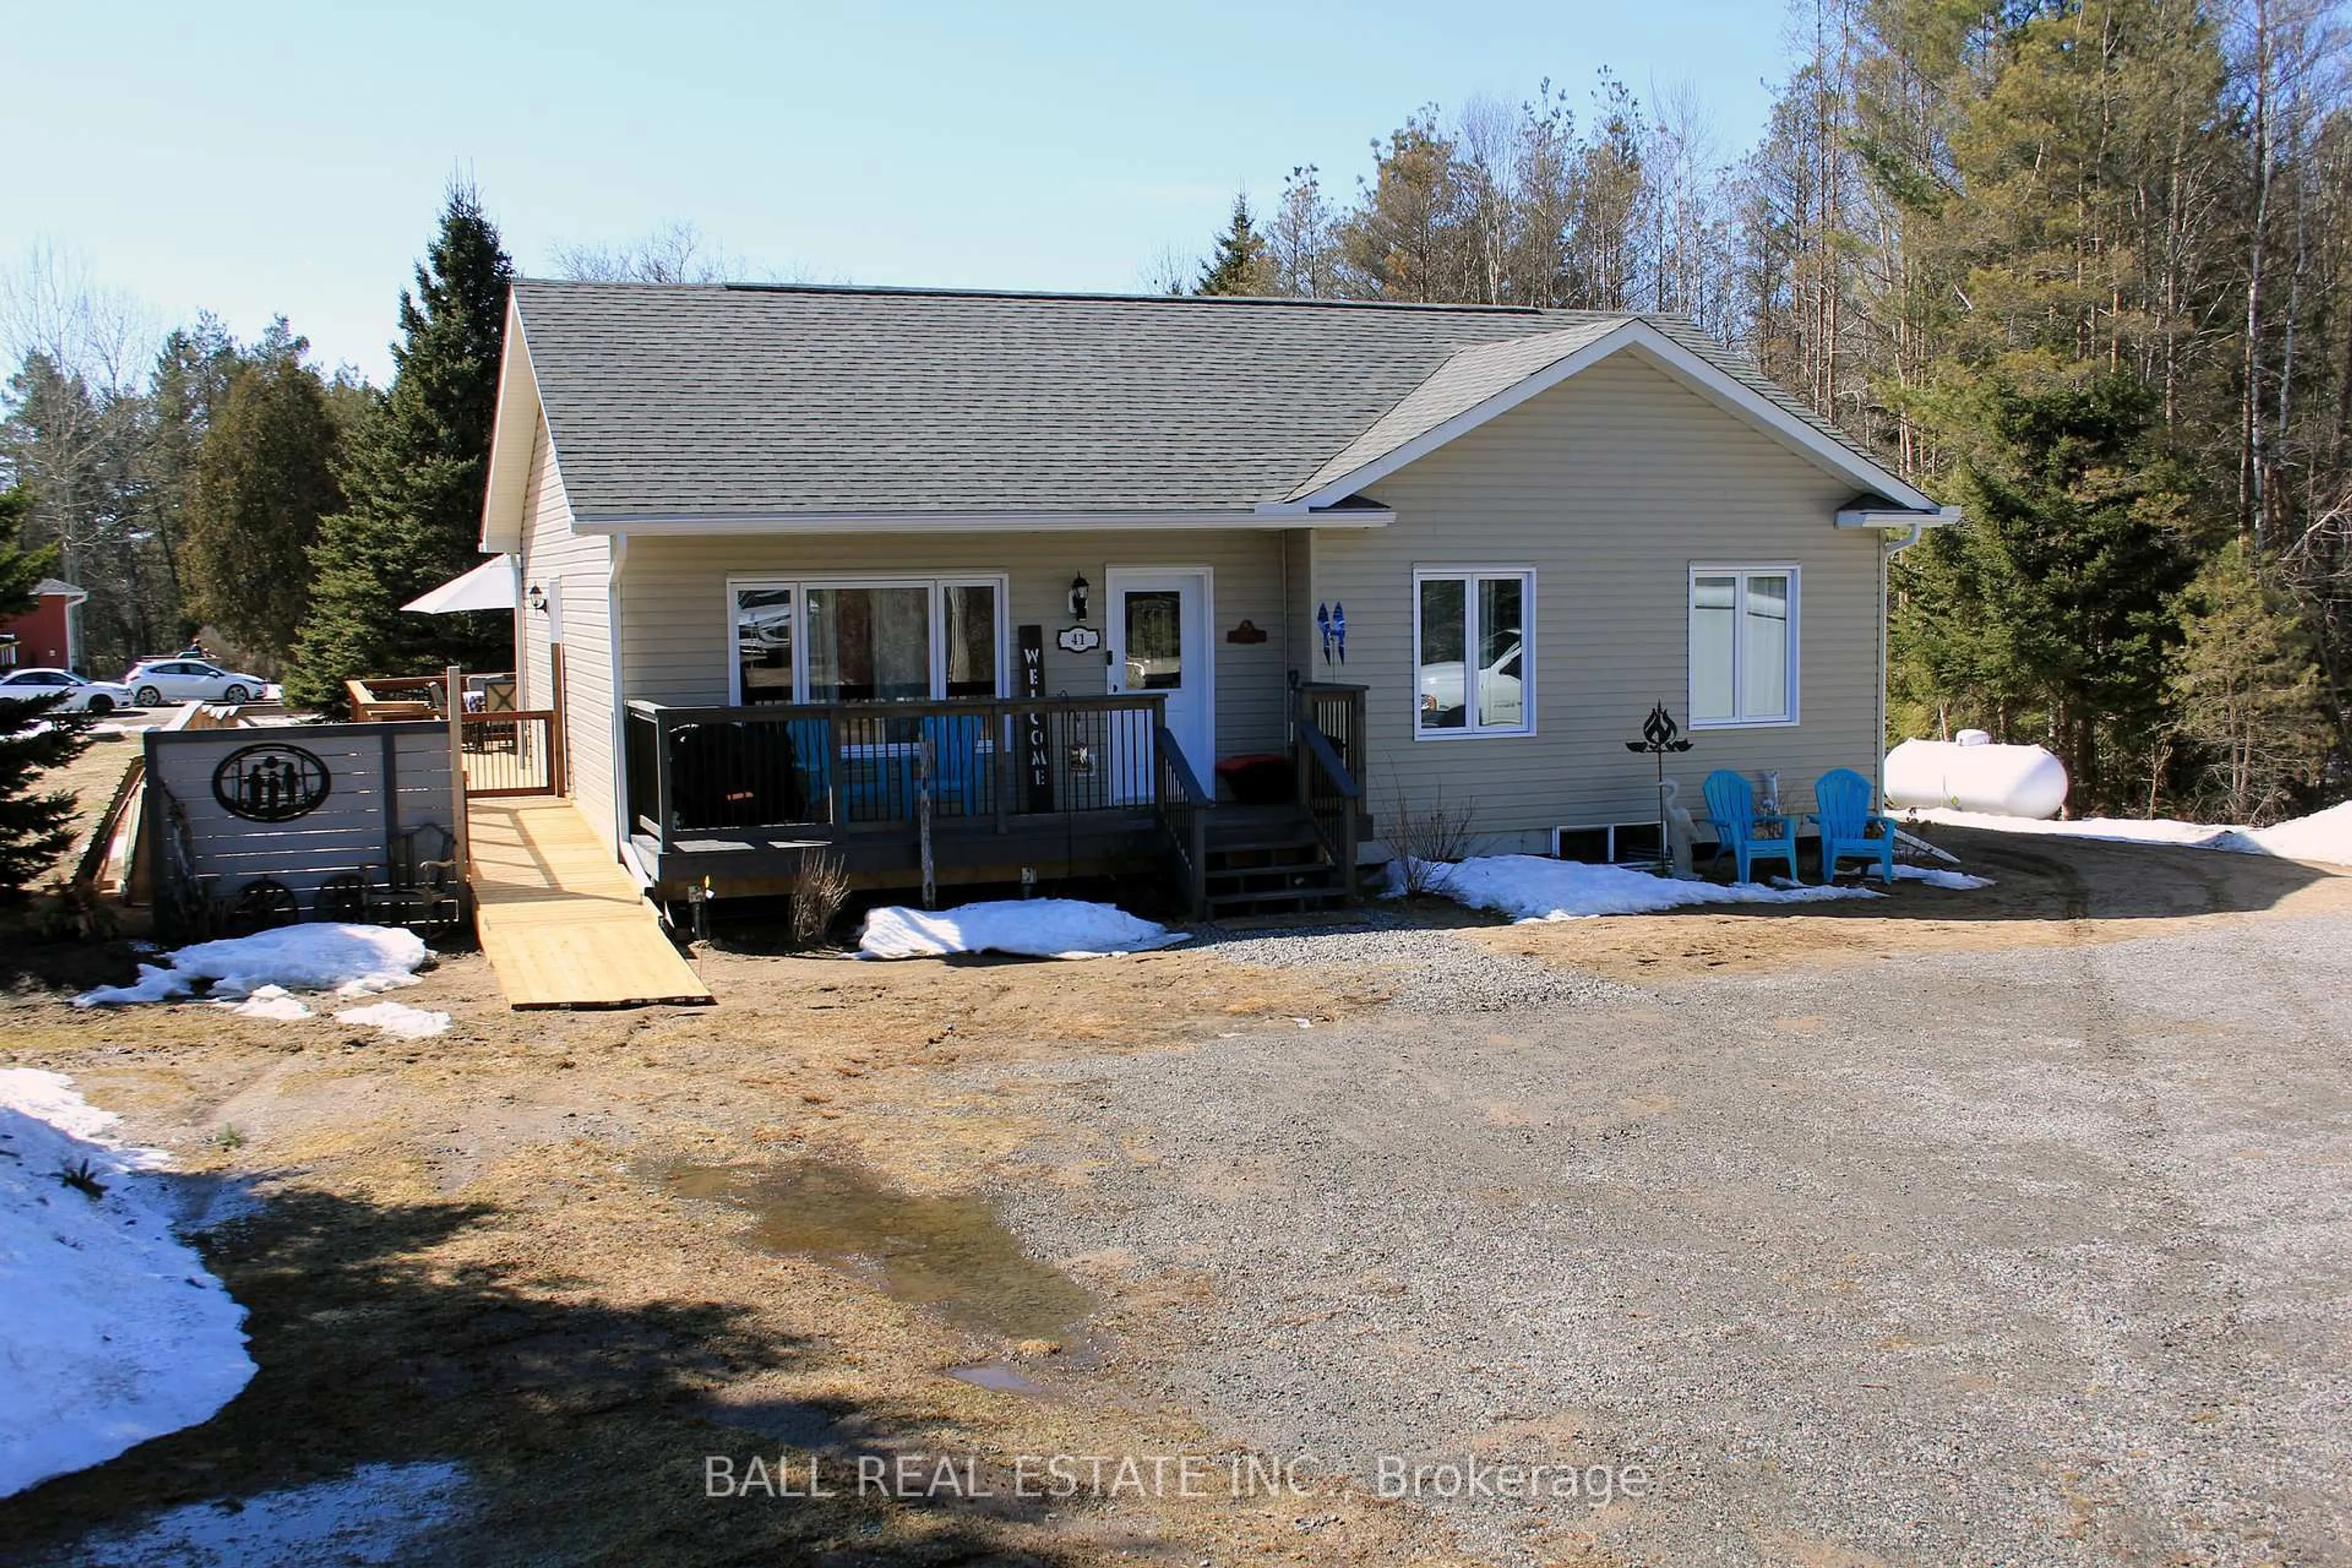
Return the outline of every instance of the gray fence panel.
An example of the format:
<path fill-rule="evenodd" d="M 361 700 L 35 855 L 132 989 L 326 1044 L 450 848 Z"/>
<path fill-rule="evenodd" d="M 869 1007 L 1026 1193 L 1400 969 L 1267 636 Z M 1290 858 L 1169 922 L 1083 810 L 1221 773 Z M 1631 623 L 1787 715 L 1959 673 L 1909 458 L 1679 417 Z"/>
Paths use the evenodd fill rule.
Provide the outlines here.
<path fill-rule="evenodd" d="M 357 874 L 377 889 L 387 886 L 394 843 L 404 834 L 426 825 L 455 832 L 450 744 L 446 726 L 429 722 L 371 722 L 334 725 L 151 732 L 146 741 L 152 784 L 166 795 L 184 824 L 187 869 L 208 897 L 225 903 L 254 881 L 267 878 L 287 886 L 310 915 L 320 888 L 333 879 Z M 259 822 L 234 814 L 215 796 L 214 774 L 224 760 L 242 748 L 266 743 L 296 747 L 319 760 L 330 778 L 327 796 L 313 809 L 287 822 Z M 159 839 L 155 865 L 160 909 L 188 890 L 170 884 L 180 857 L 164 850 Z M 179 829 L 160 814 L 150 829 L 159 835 Z"/>

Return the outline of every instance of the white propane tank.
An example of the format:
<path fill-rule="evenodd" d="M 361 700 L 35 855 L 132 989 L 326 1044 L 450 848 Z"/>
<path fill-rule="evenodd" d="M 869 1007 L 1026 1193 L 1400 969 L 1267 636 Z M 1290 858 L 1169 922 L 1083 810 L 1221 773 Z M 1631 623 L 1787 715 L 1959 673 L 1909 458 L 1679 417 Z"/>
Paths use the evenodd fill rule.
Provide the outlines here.
<path fill-rule="evenodd" d="M 1885 761 L 1885 795 L 1892 807 L 1948 807 L 1988 814 L 2040 819 L 2055 816 L 2065 804 L 2069 778 L 2061 761 L 2041 745 L 1997 745 L 1981 731 L 1965 731 L 1955 742 L 1907 740 L 1888 752 Z"/>

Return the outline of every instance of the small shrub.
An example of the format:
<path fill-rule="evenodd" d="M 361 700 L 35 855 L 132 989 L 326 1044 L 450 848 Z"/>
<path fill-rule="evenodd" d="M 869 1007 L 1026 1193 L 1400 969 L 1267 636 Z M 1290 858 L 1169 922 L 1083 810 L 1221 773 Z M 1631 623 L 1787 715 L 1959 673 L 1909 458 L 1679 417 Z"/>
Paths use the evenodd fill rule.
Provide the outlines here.
<path fill-rule="evenodd" d="M 845 858 L 830 849 L 815 849 L 803 853 L 791 897 L 789 921 L 791 938 L 795 946 L 813 946 L 823 941 L 841 914 L 851 891 Z"/>
<path fill-rule="evenodd" d="M 232 1124 L 225 1124 L 213 1132 L 208 1141 L 213 1147 L 223 1152 L 232 1152 L 244 1146 L 248 1141 L 245 1133 Z"/>
<path fill-rule="evenodd" d="M 63 1185 L 81 1193 L 94 1200 L 103 1197 L 107 1189 L 98 1178 L 96 1166 L 86 1157 L 61 1168 L 56 1174 L 56 1179 Z"/>
<path fill-rule="evenodd" d="M 1387 834 L 1390 847 L 1400 858 L 1406 895 L 1418 896 L 1433 891 L 1441 868 L 1464 858 L 1475 814 L 1475 801 L 1451 806 L 1445 799 L 1441 783 L 1423 805 L 1401 789 L 1391 787 L 1392 808 Z"/>
<path fill-rule="evenodd" d="M 110 940 L 119 934 L 120 923 L 110 907 L 91 889 L 61 878 L 53 881 L 38 909 L 37 926 L 41 935 L 53 942 L 98 942 Z"/>

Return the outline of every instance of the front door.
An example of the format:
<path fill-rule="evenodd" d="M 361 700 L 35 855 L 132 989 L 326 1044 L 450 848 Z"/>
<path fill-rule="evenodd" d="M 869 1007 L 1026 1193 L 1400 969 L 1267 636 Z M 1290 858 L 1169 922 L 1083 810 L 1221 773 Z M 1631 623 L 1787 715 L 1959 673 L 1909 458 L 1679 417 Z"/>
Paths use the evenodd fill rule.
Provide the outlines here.
<path fill-rule="evenodd" d="M 1108 689 L 1112 694 L 1154 692 L 1165 695 L 1165 722 L 1202 788 L 1214 790 L 1214 702 L 1210 572 L 1196 568 L 1111 568 L 1108 574 Z"/>

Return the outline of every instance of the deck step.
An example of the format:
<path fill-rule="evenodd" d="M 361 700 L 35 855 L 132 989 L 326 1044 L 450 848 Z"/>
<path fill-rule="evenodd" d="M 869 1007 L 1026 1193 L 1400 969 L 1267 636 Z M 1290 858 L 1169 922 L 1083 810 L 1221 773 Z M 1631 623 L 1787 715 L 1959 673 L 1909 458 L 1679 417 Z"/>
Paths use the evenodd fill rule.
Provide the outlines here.
<path fill-rule="evenodd" d="M 1230 900 L 1223 903 L 1212 900 L 1210 919 L 1222 921 L 1237 919 L 1339 912 L 1349 907 L 1345 900 L 1336 893 L 1314 898 L 1269 896 L 1256 899 Z"/>

